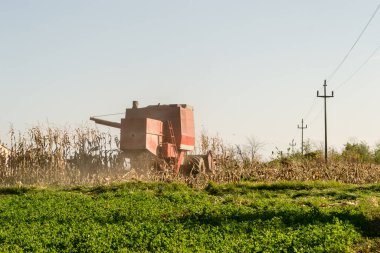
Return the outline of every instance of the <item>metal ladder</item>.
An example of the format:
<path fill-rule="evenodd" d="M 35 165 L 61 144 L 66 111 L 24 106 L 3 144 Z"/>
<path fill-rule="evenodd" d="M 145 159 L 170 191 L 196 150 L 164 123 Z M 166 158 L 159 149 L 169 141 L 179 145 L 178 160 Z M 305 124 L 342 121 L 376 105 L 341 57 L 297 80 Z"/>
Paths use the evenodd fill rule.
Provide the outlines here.
<path fill-rule="evenodd" d="M 171 139 L 172 145 L 173 143 L 174 149 L 175 158 L 177 161 L 178 156 L 177 152 L 177 148 L 174 132 L 172 124 L 173 123 L 169 120 L 170 121 L 167 121 L 169 129 Z"/>

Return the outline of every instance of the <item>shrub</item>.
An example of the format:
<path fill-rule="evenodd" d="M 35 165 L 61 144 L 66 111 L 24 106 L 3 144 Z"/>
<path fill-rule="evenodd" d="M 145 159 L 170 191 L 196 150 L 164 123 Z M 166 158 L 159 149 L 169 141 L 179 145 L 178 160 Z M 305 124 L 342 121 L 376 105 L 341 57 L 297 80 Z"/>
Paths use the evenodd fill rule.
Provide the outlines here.
<path fill-rule="evenodd" d="M 377 144 L 377 145 L 374 151 L 374 161 L 376 164 L 380 164 L 380 144 Z"/>
<path fill-rule="evenodd" d="M 369 147 L 366 143 L 362 142 L 360 143 L 349 143 L 345 144 L 345 148 L 342 153 L 342 157 L 346 160 L 352 162 L 371 162 L 372 160 L 372 155 Z"/>

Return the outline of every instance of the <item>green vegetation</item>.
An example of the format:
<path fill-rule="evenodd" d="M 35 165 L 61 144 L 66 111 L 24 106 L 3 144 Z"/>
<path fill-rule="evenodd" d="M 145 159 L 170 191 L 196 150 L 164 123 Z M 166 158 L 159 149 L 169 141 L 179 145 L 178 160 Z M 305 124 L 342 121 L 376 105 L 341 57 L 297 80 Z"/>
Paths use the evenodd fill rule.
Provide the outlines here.
<path fill-rule="evenodd" d="M 372 151 L 370 148 L 365 142 L 359 142 L 361 143 L 355 142 L 351 143 L 347 142 L 341 156 L 344 160 L 352 162 L 359 162 L 363 163 L 364 162 L 371 163 L 380 164 L 380 145 L 377 145 Z"/>
<path fill-rule="evenodd" d="M 342 162 L 355 163 L 380 164 L 380 144 L 376 145 L 374 148 L 370 148 L 370 146 L 364 142 L 352 141 L 354 142 L 347 142 L 344 147 L 341 153 L 333 149 L 329 150 L 329 156 L 330 160 L 337 162 L 338 161 Z M 311 156 L 315 158 L 322 158 L 323 154 L 322 150 L 316 150 L 312 151 L 311 147 L 309 142 L 307 149 L 308 151 L 306 155 L 307 159 Z M 288 155 L 289 158 L 297 159 L 304 158 L 299 152 L 296 152 Z"/>
<path fill-rule="evenodd" d="M 346 252 L 359 251 L 366 252 L 380 250 L 380 184 L 356 185 L 317 181 L 304 183 L 298 182 L 256 183 L 247 182 L 223 184 L 209 183 L 204 190 L 194 189 L 180 183 L 150 183 L 132 182 L 108 186 L 88 187 L 78 187 L 66 189 L 15 187 L 0 188 L 0 252 L 55 252 L 234 252 Z"/>
<path fill-rule="evenodd" d="M 0 185 L 13 187 L 0 187 L 0 252 L 259 252 L 380 252 L 380 184 L 380 145 L 373 150 L 364 143 L 347 143 L 341 153 L 331 150 L 329 164 L 325 164 L 319 150 L 313 150 L 307 142 L 305 148 L 306 156 L 290 149 L 285 153 L 277 149 L 271 162 L 259 162 L 257 152 L 262 144 L 251 138 L 248 146 L 228 146 L 218 137 L 210 138 L 202 134 L 200 144 L 201 154 L 211 150 L 217 163 L 213 174 L 200 173 L 197 177 L 185 177 L 168 172 L 153 170 L 144 175 L 138 174 L 138 168 L 126 169 L 117 149 L 118 139 L 90 128 L 70 130 L 36 127 L 23 134 L 16 134 L 11 130 L 11 153 L 0 156 Z M 82 184 L 103 186 L 64 188 Z M 32 185 L 51 185 L 47 188 L 29 187 Z M 133 182 L 107 185 L 111 182 L 127 181 Z M 147 181 L 142 183 L 133 180 Z"/>

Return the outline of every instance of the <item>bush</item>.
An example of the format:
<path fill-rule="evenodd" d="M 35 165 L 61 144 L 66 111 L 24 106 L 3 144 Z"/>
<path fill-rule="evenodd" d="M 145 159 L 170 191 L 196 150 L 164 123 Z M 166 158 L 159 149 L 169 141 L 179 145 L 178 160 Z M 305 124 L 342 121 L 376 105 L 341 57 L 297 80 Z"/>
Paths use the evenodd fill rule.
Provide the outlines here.
<path fill-rule="evenodd" d="M 349 143 L 345 144 L 345 148 L 342 153 L 342 157 L 346 160 L 352 162 L 371 162 L 373 157 L 369 147 L 366 143 L 362 142 L 360 143 Z"/>
<path fill-rule="evenodd" d="M 376 164 L 380 164 L 380 144 L 377 144 L 376 148 L 375 148 L 373 157 L 374 161 Z"/>

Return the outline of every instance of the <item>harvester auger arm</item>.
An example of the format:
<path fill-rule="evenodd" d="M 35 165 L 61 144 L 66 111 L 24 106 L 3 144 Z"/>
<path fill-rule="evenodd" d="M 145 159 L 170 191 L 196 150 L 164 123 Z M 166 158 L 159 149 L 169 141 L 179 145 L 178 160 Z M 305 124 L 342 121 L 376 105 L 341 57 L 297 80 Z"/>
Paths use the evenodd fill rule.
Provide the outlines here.
<path fill-rule="evenodd" d="M 94 117 L 90 117 L 90 120 L 94 121 L 95 123 L 107 126 L 121 129 L 121 123 L 108 121 L 106 120 L 99 119 Z"/>

